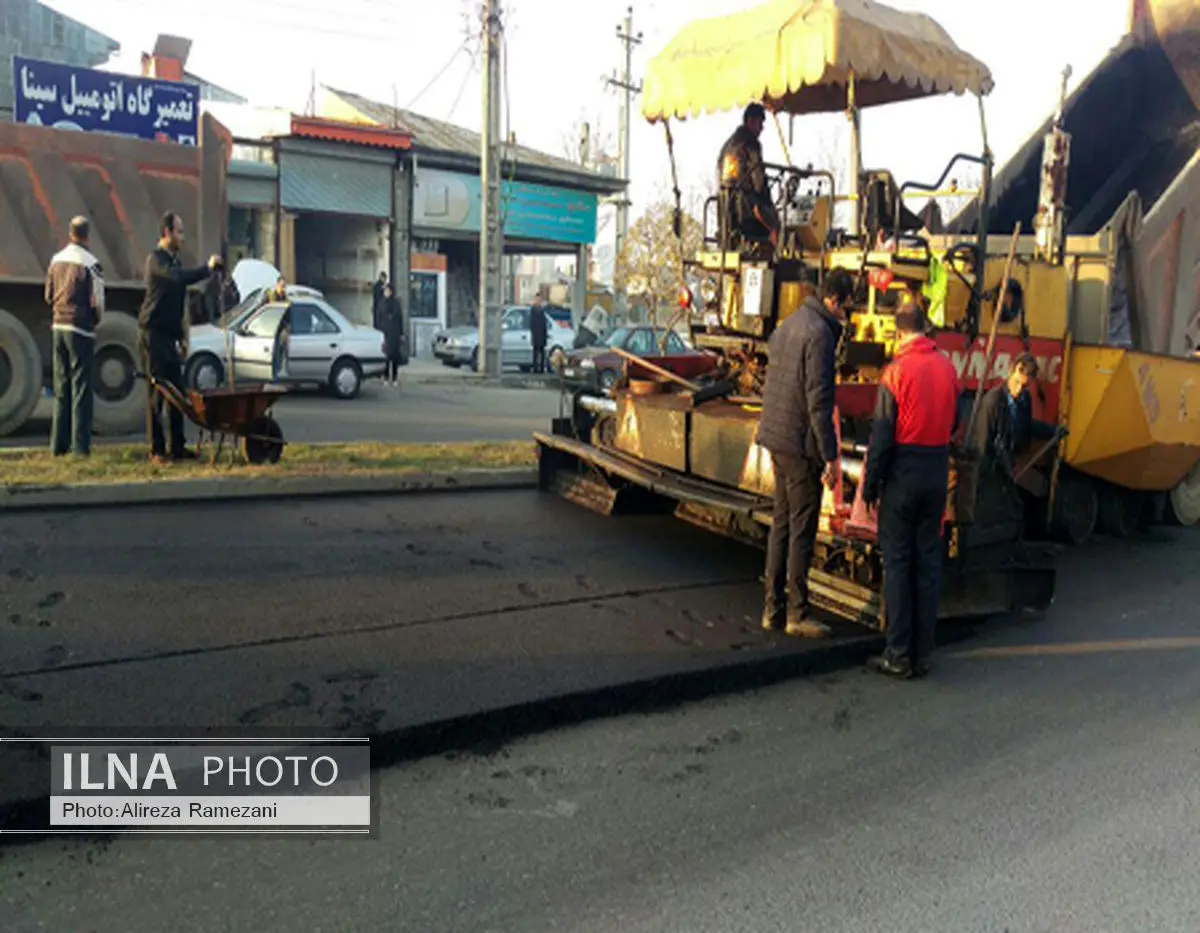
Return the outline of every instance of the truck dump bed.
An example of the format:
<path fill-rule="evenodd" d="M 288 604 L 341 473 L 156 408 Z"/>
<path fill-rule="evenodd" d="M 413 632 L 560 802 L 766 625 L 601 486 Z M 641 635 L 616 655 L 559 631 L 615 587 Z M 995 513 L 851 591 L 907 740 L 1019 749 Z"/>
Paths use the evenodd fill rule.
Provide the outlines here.
<path fill-rule="evenodd" d="M 155 246 L 159 216 L 169 210 L 178 212 L 185 220 L 184 264 L 195 264 L 204 251 L 219 251 L 222 220 L 215 207 L 224 201 L 222 146 L 196 148 L 93 133 L 80 133 L 4 122 L 0 127 L 0 218 L 0 286 L 7 282 L 42 282 L 49 259 L 62 247 L 70 218 L 83 213 L 93 222 L 90 248 L 104 267 L 108 287 L 141 287 L 145 257 Z M 206 116 L 202 136 L 220 133 L 219 125 Z M 201 196 L 202 187 L 212 209 L 205 211 Z M 214 155 L 222 165 L 208 165 Z M 209 177 L 217 190 L 208 190 Z"/>

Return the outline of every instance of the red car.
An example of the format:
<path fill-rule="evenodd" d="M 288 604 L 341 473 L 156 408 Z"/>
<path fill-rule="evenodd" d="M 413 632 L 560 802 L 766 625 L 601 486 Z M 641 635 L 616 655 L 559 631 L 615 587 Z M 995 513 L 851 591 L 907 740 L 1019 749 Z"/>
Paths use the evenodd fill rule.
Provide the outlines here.
<path fill-rule="evenodd" d="M 635 355 L 663 361 L 670 369 L 670 358 L 703 356 L 702 352 L 687 346 L 677 332 L 647 325 L 633 325 L 617 328 L 599 345 L 574 350 L 567 355 L 562 371 L 563 382 L 574 388 L 590 388 L 606 391 L 612 388 L 620 377 L 625 360 L 612 349 L 618 348 Z M 665 335 L 665 347 L 661 344 Z"/>

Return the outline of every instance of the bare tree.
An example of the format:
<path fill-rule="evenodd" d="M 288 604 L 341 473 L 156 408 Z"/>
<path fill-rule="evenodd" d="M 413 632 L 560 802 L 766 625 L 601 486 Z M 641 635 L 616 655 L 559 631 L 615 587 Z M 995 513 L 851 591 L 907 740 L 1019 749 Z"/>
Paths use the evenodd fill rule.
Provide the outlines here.
<path fill-rule="evenodd" d="M 701 246 L 703 235 L 699 221 L 687 211 L 682 212 L 681 238 L 677 238 L 673 228 L 674 204 L 667 200 L 655 200 L 630 228 L 621 255 L 616 259 L 615 286 L 631 295 L 644 295 L 647 307 L 653 316 L 660 305 L 667 303 L 677 295 L 684 278 L 681 258 L 695 256 Z"/>

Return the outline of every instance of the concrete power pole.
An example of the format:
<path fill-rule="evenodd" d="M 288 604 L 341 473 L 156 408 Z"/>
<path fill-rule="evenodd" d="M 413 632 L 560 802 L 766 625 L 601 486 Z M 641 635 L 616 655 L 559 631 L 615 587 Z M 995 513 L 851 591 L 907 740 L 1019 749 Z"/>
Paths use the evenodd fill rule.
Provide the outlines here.
<path fill-rule="evenodd" d="M 485 58 L 483 73 L 483 129 L 481 141 L 481 187 L 483 194 L 481 205 L 480 242 L 479 335 L 479 369 L 489 375 L 498 376 L 501 372 L 501 355 L 500 314 L 503 297 L 503 236 L 500 213 L 502 179 L 500 102 L 501 94 L 500 42 L 502 26 L 501 0 L 482 0 L 482 36 Z"/>
<path fill-rule="evenodd" d="M 634 95 L 641 92 L 643 86 L 632 82 L 632 63 L 633 47 L 642 43 L 642 33 L 633 34 L 633 8 L 629 7 L 623 25 L 617 26 L 616 35 L 624 46 L 623 72 L 621 78 L 611 77 L 606 82 L 622 92 L 622 102 L 619 126 L 619 158 L 622 179 L 628 184 L 630 176 L 631 123 Z M 615 244 L 616 260 L 620 260 L 628 230 L 630 200 L 628 186 L 617 204 L 617 224 Z M 619 311 L 623 314 L 625 310 L 626 296 L 623 288 L 616 296 Z"/>

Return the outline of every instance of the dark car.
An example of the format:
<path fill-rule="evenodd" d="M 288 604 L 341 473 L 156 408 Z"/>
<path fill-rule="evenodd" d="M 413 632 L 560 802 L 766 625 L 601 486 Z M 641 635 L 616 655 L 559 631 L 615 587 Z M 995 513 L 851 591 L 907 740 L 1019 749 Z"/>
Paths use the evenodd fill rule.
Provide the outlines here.
<path fill-rule="evenodd" d="M 677 332 L 647 325 L 618 327 L 598 345 L 575 350 L 567 354 L 562 373 L 563 382 L 574 388 L 590 388 L 607 391 L 615 385 L 621 374 L 625 360 L 612 350 L 618 348 L 640 357 L 663 358 L 700 355 L 700 352 L 686 345 Z"/>

